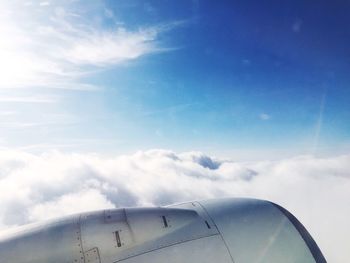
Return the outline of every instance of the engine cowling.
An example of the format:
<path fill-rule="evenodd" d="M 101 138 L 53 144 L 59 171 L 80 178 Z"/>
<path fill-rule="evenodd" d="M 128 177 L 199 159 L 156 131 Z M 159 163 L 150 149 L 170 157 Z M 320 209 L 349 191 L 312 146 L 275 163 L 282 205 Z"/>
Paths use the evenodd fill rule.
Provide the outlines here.
<path fill-rule="evenodd" d="M 161 262 L 176 263 L 196 262 L 247 263 L 257 262 L 262 263 L 282 262 L 287 263 L 322 263 L 326 261 L 312 237 L 295 217 L 283 208 L 271 202 L 253 199 L 215 199 L 196 202 L 191 202 L 164 207 L 152 208 L 134 208 L 116 209 L 85 213 L 22 227 L 10 233 L 0 235 L 0 257 L 2 263 L 110 263 L 118 262 L 131 263 Z"/>

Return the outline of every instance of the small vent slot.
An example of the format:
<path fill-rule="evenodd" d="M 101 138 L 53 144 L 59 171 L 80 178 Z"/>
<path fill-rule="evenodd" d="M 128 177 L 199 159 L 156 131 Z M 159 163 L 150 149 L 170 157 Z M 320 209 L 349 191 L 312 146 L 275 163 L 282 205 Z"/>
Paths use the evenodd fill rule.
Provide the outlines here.
<path fill-rule="evenodd" d="M 211 228 L 208 222 L 205 220 L 206 226 L 207 224 L 208 229 L 212 229 Z"/>
<path fill-rule="evenodd" d="M 119 231 L 116 231 L 115 234 L 117 245 L 119 247 L 121 247 L 122 244 L 121 243 L 120 234 L 119 236 Z"/>
<path fill-rule="evenodd" d="M 165 228 L 169 227 L 168 226 L 168 223 L 166 217 L 164 216 L 162 216 L 163 223 Z"/>

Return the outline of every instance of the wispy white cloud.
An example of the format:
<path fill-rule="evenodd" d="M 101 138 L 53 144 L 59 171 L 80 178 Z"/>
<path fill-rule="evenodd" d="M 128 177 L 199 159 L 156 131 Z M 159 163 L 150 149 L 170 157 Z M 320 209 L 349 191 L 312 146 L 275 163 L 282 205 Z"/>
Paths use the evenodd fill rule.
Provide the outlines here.
<path fill-rule="evenodd" d="M 160 48 L 158 41 L 158 35 L 163 32 L 172 28 L 176 23 L 158 26 L 146 27 L 130 30 L 115 22 L 115 26 L 105 27 L 86 15 L 89 5 L 84 5 L 80 2 L 79 8 L 74 8 L 74 2 L 65 1 L 39 2 L 39 6 L 45 6 L 45 10 L 38 9 L 36 5 L 24 5 L 19 1 L 5 1 L 0 4 L 0 36 L 2 40 L 0 44 L 0 69 L 2 73 L 0 79 L 0 88 L 13 88 L 34 87 L 78 89 L 91 89 L 91 84 L 84 83 L 81 78 L 93 72 L 95 68 L 99 68 L 117 64 L 138 58 L 144 55 L 165 50 Z M 95 15 L 101 19 L 113 19 L 105 15 L 106 10 L 101 2 L 100 8 L 96 8 Z"/>
<path fill-rule="evenodd" d="M 13 146 L 24 145 L 20 143 L 30 141 L 29 144 L 39 144 L 52 143 L 51 138 L 55 136 L 67 137 L 71 130 L 61 128 L 58 135 L 57 129 L 53 130 L 51 126 L 67 123 L 55 118 L 41 118 L 46 113 L 56 114 L 58 113 L 75 115 L 80 121 L 89 119 L 90 124 L 96 120 L 95 116 L 108 114 L 107 109 L 98 106 L 94 112 L 91 105 L 99 104 L 106 93 L 97 91 L 104 91 L 109 87 L 104 87 L 100 80 L 99 75 L 102 71 L 109 67 L 136 60 L 146 55 L 166 51 L 160 40 L 160 35 L 180 25 L 182 22 L 143 26 L 143 25 L 127 25 L 114 16 L 113 11 L 106 8 L 103 1 L 79 1 L 61 0 L 37 1 L 3 0 L 0 4 L 0 111 L 0 120 L 1 136 Z M 3 112 L 17 112 L 18 114 L 9 116 Z M 41 132 L 31 134 L 37 126 Z M 81 94 L 86 91 L 96 91 L 92 94 Z M 19 133 L 13 133 L 13 129 L 23 130 Z M 79 127 L 74 130 L 84 129 Z"/>
<path fill-rule="evenodd" d="M 0 227 L 4 228 L 15 225 L 81 211 L 123 206 L 150 205 L 161 205 L 189 200 L 230 196 L 241 196 L 267 199 L 278 203 L 287 208 L 300 219 L 319 244 L 329 262 L 341 263 L 350 257 L 348 238 L 350 231 L 348 227 L 350 191 L 350 154 L 331 158 L 315 158 L 311 156 L 303 156 L 277 161 L 247 162 L 237 162 L 210 157 L 198 152 L 191 152 L 178 154 L 171 151 L 155 150 L 114 157 L 107 157 L 85 154 L 64 154 L 57 152 L 35 155 L 20 151 L 2 150 L 0 154 Z"/>
<path fill-rule="evenodd" d="M 39 128 L 43 130 L 48 128 L 59 127 L 65 127 L 75 125 L 81 120 L 72 115 L 66 114 L 55 114 L 42 112 L 38 113 L 35 119 L 33 119 L 30 114 L 29 118 L 24 114 L 26 112 L 4 111 L 2 115 L 0 111 L 0 128 L 2 134 L 11 133 L 15 130 L 19 130 L 29 132 Z M 16 100 L 14 101 L 20 103 L 45 103 L 43 104 L 51 103 L 51 101 L 39 100 L 33 100 L 35 99 L 26 101 Z M 29 147 L 25 142 L 24 144 L 25 145 L 20 147 Z M 23 138 L 17 137 L 17 142 Z M 24 141 L 29 140 L 25 136 Z M 47 143 L 39 143 L 43 144 L 51 145 Z M 36 131 L 39 132 L 39 130 Z"/>
<path fill-rule="evenodd" d="M 48 96 L 31 96 L 33 95 L 27 96 L 1 96 L 0 94 L 0 102 L 17 103 L 54 103 L 58 101 L 58 97 Z"/>
<path fill-rule="evenodd" d="M 67 50 L 64 54 L 67 60 L 75 64 L 84 65 L 104 66 L 110 64 L 115 64 L 130 60 L 135 59 L 143 55 L 155 52 L 157 49 L 155 42 L 158 31 L 151 29 L 143 29 L 136 32 L 129 32 L 123 28 L 120 28 L 113 32 L 94 32 L 79 40 L 72 44 L 71 48 Z"/>
<path fill-rule="evenodd" d="M 264 121 L 268 120 L 272 117 L 268 114 L 266 113 L 261 113 L 259 116 L 260 119 Z"/>
<path fill-rule="evenodd" d="M 47 123 L 39 122 L 26 122 L 10 121 L 6 122 L 2 121 L 0 123 L 0 128 L 13 129 L 34 128 L 32 127 L 36 127 L 43 126 L 47 125 Z"/>

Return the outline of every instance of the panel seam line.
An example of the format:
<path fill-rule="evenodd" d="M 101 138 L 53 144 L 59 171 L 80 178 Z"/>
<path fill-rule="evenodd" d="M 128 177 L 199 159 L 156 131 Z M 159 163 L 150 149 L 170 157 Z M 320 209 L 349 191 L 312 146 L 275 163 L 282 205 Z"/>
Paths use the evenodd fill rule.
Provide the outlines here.
<path fill-rule="evenodd" d="M 200 202 L 195 202 L 199 204 L 206 213 L 211 220 L 214 225 L 216 228 L 226 248 L 228 252 L 232 262 L 235 263 L 235 262 L 232 255 L 226 242 L 222 234 L 217 226 L 215 222 L 206 209 Z"/>

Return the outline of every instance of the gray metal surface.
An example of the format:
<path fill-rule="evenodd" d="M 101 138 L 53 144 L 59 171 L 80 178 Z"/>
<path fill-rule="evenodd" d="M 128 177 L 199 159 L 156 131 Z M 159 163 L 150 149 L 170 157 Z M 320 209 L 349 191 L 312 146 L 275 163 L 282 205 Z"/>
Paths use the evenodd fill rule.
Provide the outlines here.
<path fill-rule="evenodd" d="M 227 251 L 224 245 L 220 236 L 216 235 L 210 237 L 202 238 L 177 244 L 172 246 L 166 247 L 159 250 L 153 251 L 134 257 L 121 261 L 123 263 L 168 263 L 211 263 L 215 262 L 222 263 L 232 263 L 230 256 Z"/>
<path fill-rule="evenodd" d="M 163 262 L 184 263 L 189 262 L 252 263 L 256 262 L 265 263 L 283 262 L 290 263 L 326 263 L 320 251 L 316 251 L 317 246 L 306 230 L 301 228 L 287 212 L 276 205 L 266 201 L 247 199 L 216 199 L 204 201 L 184 203 L 162 208 L 138 208 L 116 209 L 86 213 L 61 219 L 28 226 L 6 235 L 0 235 L 0 263 L 113 263 L 118 262 L 133 263 L 150 262 L 154 263 Z"/>
<path fill-rule="evenodd" d="M 200 217 L 196 211 L 188 209 L 166 208 L 129 208 L 127 209 L 110 210 L 86 214 L 80 217 L 80 221 L 82 236 L 82 243 L 84 250 L 90 249 L 98 246 L 100 254 L 101 262 L 115 262 L 151 251 L 170 246 L 179 243 L 191 240 L 219 234 L 216 228 L 208 228 L 204 220 Z"/>
<path fill-rule="evenodd" d="M 229 249 L 234 261 L 238 263 L 250 263 L 254 262 L 265 263 L 277 262 L 292 263 L 312 263 L 316 262 L 311 252 L 298 231 L 293 224 L 275 205 L 270 202 L 252 199 L 224 199 L 219 202 L 213 200 L 209 200 L 200 202 L 213 220 L 224 239 L 226 244 Z"/>
<path fill-rule="evenodd" d="M 65 263 L 84 263 L 84 257 L 80 237 L 80 230 L 78 218 L 76 216 L 56 221 L 32 225 L 22 228 L 10 234 L 0 236 L 0 263 L 56 263 L 60 262 Z"/>

